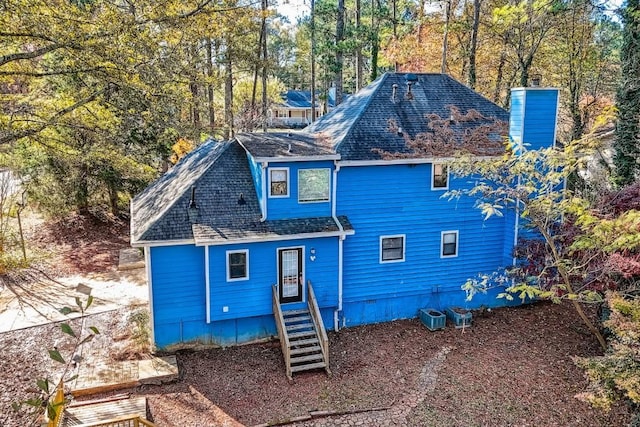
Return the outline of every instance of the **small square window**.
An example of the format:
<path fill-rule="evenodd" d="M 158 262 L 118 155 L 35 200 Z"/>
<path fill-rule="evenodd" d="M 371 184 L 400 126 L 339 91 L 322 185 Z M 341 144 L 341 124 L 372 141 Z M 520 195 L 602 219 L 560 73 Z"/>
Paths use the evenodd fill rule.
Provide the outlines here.
<path fill-rule="evenodd" d="M 246 280 L 248 279 L 248 250 L 243 250 L 239 251 L 227 251 L 227 281 Z"/>
<path fill-rule="evenodd" d="M 432 166 L 432 189 L 448 189 L 448 169 L 447 165 L 434 163 Z"/>
<path fill-rule="evenodd" d="M 269 192 L 270 197 L 287 197 L 289 194 L 289 187 L 288 183 L 289 179 L 289 172 L 288 168 L 281 168 L 277 169 L 269 169 L 270 193 Z"/>
<path fill-rule="evenodd" d="M 446 231 L 441 233 L 441 257 L 456 257 L 458 254 L 458 231 Z"/>
<path fill-rule="evenodd" d="M 399 262 L 404 261 L 405 253 L 404 243 L 405 237 L 404 235 L 400 235 L 396 236 L 382 236 L 380 239 L 380 263 L 391 262 Z"/>

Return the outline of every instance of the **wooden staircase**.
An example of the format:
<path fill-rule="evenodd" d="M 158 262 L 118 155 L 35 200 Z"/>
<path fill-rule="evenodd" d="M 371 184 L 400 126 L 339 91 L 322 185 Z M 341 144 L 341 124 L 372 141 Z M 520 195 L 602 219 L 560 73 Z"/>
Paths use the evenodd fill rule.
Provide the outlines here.
<path fill-rule="evenodd" d="M 308 307 L 303 309 L 283 311 L 278 301 L 277 290 L 274 285 L 274 313 L 279 336 L 287 370 L 287 378 L 292 379 L 292 373 L 324 368 L 330 375 L 329 365 L 328 340 L 312 288 L 309 281 L 307 294 L 308 300 Z"/>

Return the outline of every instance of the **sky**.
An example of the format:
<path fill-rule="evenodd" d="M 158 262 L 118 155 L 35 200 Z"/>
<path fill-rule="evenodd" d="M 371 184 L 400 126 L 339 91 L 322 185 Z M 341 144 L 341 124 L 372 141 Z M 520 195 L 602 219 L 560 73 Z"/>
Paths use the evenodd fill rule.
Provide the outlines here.
<path fill-rule="evenodd" d="M 310 10 L 310 1 L 300 0 L 277 0 L 278 4 L 276 8 L 279 13 L 287 17 L 291 24 L 295 24 L 298 18 L 309 14 Z"/>

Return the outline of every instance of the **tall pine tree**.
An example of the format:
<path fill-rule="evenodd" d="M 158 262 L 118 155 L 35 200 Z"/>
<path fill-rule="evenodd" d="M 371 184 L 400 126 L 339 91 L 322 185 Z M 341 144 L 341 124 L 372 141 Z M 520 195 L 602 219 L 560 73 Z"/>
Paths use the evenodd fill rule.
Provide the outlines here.
<path fill-rule="evenodd" d="M 622 10 L 623 30 L 623 43 L 621 51 L 621 68 L 622 74 L 616 100 L 618 111 L 618 119 L 616 129 L 616 139 L 614 144 L 615 152 L 614 161 L 616 169 L 616 180 L 618 185 L 623 186 L 633 182 L 640 172 L 640 0 L 628 0 Z"/>

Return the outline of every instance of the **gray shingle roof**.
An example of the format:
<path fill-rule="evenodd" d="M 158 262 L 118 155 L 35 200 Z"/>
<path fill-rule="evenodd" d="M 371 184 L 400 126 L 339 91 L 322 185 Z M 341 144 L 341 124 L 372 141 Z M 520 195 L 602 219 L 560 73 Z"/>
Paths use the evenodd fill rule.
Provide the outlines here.
<path fill-rule="evenodd" d="M 340 229 L 332 217 L 316 217 L 312 218 L 299 218 L 280 220 L 276 220 L 261 222 L 257 221 L 242 227 L 236 227 L 230 224 L 221 224 L 217 226 L 195 224 L 193 228 L 196 243 L 215 243 L 266 238 L 271 239 L 295 235 L 333 232 L 338 233 Z M 340 216 L 338 219 L 342 226 L 344 231 L 351 232 L 353 228 L 346 216 Z"/>
<path fill-rule="evenodd" d="M 196 242 L 219 243 L 235 240 L 273 238 L 280 236 L 340 231 L 332 217 L 309 218 L 260 222 L 261 212 L 245 151 L 237 142 L 216 143 L 212 141 L 204 144 L 185 157 L 168 172 L 132 200 L 132 244 L 148 241 L 192 240 Z M 351 223 L 344 217 L 339 219 L 345 231 L 352 230 Z M 195 188 L 195 209 L 190 208 L 192 188 Z"/>
<path fill-rule="evenodd" d="M 134 198 L 131 203 L 132 221 L 131 233 L 133 242 L 151 240 L 180 240 L 193 238 L 187 210 L 190 198 L 190 190 L 192 186 L 198 187 L 198 181 L 231 145 L 230 143 L 207 142 L 196 149 L 179 162 L 171 169 Z M 196 201 L 201 191 L 196 190 Z"/>
<path fill-rule="evenodd" d="M 413 99 L 407 99 L 407 73 L 387 73 L 351 97 L 331 112 L 304 129 L 304 133 L 324 135 L 317 140 L 340 154 L 342 160 L 371 160 L 380 159 L 381 155 L 371 150 L 379 149 L 391 153 L 408 153 L 405 138 L 389 130 L 389 120 L 393 120 L 403 131 L 412 137 L 419 133 L 428 131 L 426 114 L 436 114 L 444 118 L 449 117 L 450 111 L 449 106 L 456 106 L 463 115 L 473 108 L 484 116 L 508 122 L 508 112 L 446 74 L 413 74 L 417 80 L 412 85 Z M 397 85 L 396 98 L 393 97 L 393 84 Z"/>
<path fill-rule="evenodd" d="M 317 143 L 315 135 L 303 134 L 299 132 L 282 132 L 278 133 L 240 133 L 235 137 L 249 153 L 255 158 L 286 158 L 318 156 L 332 156 L 338 158 L 333 151 Z"/>

